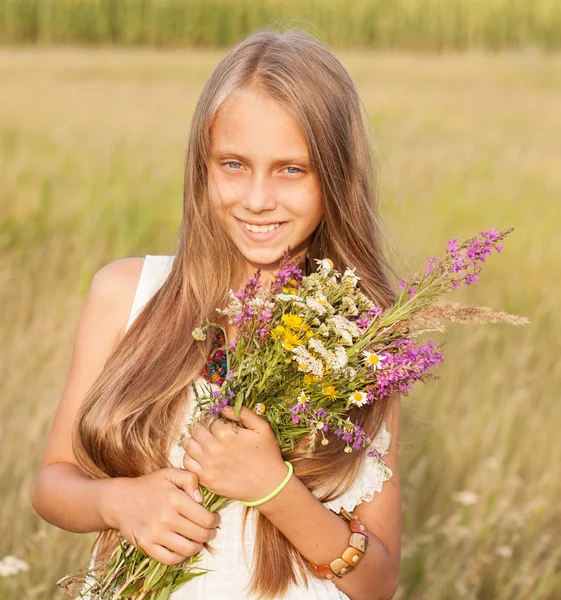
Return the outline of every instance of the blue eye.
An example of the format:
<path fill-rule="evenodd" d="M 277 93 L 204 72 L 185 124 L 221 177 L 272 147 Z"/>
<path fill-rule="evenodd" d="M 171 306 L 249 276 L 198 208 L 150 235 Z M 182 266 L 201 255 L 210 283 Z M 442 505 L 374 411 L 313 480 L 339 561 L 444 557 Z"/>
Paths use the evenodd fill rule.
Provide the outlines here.
<path fill-rule="evenodd" d="M 303 170 L 297 167 L 291 166 L 284 168 L 287 169 L 294 169 L 298 172 L 296 173 L 293 172 L 289 174 L 294 174 L 294 175 L 305 172 Z M 225 165 L 236 165 L 241 166 L 241 163 L 240 163 L 236 161 L 228 161 L 222 164 Z M 228 167 L 233 169 L 234 170 L 239 170 L 241 169 L 237 168 Z"/>
<path fill-rule="evenodd" d="M 303 172 L 302 169 L 296 167 L 290 166 L 292 167 L 287 167 L 287 169 L 295 169 L 300 172 Z"/>

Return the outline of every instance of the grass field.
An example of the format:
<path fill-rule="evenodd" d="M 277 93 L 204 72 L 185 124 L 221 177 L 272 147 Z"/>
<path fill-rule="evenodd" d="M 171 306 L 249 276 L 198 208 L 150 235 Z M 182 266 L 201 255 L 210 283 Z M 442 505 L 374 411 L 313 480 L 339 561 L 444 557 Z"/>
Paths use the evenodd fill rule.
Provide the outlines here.
<path fill-rule="evenodd" d="M 561 45 L 561 4 L 556 0 L 390 0 L 353 0 L 352 4 L 344 0 L 211 0 L 1 0 L 0 5 L 0 43 L 64 43 L 204 47 L 231 46 L 249 32 L 271 22 L 297 24 L 309 27 L 326 42 L 340 46 L 386 49 L 444 50 L 474 48 L 496 49 L 537 47 L 547 50 L 559 49 Z"/>
<path fill-rule="evenodd" d="M 515 226 L 500 255 L 494 254 L 483 270 L 480 284 L 457 291 L 453 300 L 502 309 L 529 317 L 532 324 L 521 328 L 505 326 L 453 326 L 436 340 L 447 340 L 441 378 L 405 398 L 401 454 L 404 521 L 401 583 L 396 598 L 412 600 L 553 600 L 561 597 L 561 435 L 561 373 L 559 325 L 561 230 L 561 58 L 516 54 L 443 56 L 351 52 L 338 54 L 355 79 L 374 126 L 385 212 L 396 240 L 396 259 L 403 272 L 422 266 L 425 257 L 442 252 L 447 238 L 468 236 L 487 229 Z M 0 471 L 0 556 L 15 555 L 29 563 L 29 571 L 0 579 L 0 599 L 63 598 L 55 580 L 87 564 L 89 546 L 95 536 L 66 533 L 41 521 L 30 507 L 29 488 L 67 373 L 77 321 L 91 277 L 103 264 L 120 257 L 173 253 L 181 213 L 182 169 L 191 113 L 204 81 L 223 54 L 208 52 L 1 49 L 0 53 L 0 324 L 1 328 Z"/>

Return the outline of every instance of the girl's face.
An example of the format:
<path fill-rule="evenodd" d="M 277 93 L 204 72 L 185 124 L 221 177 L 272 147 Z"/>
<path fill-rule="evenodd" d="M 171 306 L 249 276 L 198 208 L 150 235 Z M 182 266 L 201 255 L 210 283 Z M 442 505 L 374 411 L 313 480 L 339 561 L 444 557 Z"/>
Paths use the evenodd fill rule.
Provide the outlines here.
<path fill-rule="evenodd" d="M 244 89 L 236 94 L 219 112 L 211 129 L 211 153 L 209 175 L 211 186 L 211 200 L 214 211 L 232 240 L 248 261 L 248 276 L 253 275 L 257 268 L 262 268 L 263 282 L 269 281 L 269 274 L 276 269 L 283 252 L 290 246 L 294 257 L 303 262 L 313 235 L 321 220 L 322 210 L 320 191 L 315 174 L 311 171 L 306 141 L 293 118 L 271 98 L 252 90 Z"/>

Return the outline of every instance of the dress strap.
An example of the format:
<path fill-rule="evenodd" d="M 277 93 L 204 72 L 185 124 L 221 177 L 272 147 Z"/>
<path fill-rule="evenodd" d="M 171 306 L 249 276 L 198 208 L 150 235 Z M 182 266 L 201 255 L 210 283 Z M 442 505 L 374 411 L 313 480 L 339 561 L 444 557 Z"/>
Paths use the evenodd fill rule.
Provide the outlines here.
<path fill-rule="evenodd" d="M 163 284 L 167 278 L 171 270 L 175 256 L 157 255 L 146 255 L 144 260 L 133 303 L 125 331 L 129 329 L 130 326 L 145 305 Z"/>

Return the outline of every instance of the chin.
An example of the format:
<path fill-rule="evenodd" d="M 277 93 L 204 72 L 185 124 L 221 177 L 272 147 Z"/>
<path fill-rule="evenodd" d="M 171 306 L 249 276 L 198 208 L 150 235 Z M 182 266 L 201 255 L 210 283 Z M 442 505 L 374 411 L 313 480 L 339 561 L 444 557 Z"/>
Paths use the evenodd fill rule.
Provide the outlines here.
<path fill-rule="evenodd" d="M 282 257 L 283 252 L 275 249 L 266 250 L 246 251 L 242 250 L 242 253 L 248 262 L 258 265 L 266 266 L 269 265 L 274 265 L 279 262 Z"/>

